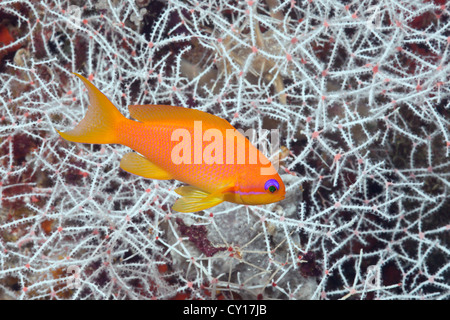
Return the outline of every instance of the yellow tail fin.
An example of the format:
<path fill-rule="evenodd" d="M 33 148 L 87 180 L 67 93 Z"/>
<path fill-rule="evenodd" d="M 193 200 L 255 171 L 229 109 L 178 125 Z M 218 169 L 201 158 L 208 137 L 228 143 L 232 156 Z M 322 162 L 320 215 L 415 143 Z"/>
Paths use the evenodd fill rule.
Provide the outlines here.
<path fill-rule="evenodd" d="M 85 116 L 75 128 L 67 132 L 57 132 L 66 140 L 74 142 L 100 144 L 118 143 L 118 124 L 125 118 L 103 93 L 84 77 L 76 73 L 74 74 L 83 81 L 88 91 L 90 104 L 87 112 Z"/>

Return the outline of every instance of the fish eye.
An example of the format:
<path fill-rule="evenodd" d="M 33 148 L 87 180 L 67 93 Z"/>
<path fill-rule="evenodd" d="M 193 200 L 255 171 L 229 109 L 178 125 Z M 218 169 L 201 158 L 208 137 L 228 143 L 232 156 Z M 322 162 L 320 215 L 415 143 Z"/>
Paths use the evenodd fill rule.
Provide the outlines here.
<path fill-rule="evenodd" d="M 279 189 L 279 185 L 278 181 L 274 179 L 269 179 L 265 184 L 264 188 L 270 192 L 273 193 L 277 191 Z"/>

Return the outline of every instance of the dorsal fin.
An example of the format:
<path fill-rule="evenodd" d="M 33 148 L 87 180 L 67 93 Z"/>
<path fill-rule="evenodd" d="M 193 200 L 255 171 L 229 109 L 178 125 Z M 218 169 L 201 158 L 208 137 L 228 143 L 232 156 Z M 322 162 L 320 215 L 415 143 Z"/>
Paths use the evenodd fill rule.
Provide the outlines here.
<path fill-rule="evenodd" d="M 226 129 L 234 129 L 229 123 L 228 121 L 209 113 L 194 109 L 191 109 L 177 106 L 163 105 L 130 105 L 129 108 L 130 115 L 137 120 L 143 122 L 151 122 L 155 121 L 159 122 L 170 121 L 174 122 L 181 121 L 198 121 L 202 120 L 207 122 L 208 124 Z"/>

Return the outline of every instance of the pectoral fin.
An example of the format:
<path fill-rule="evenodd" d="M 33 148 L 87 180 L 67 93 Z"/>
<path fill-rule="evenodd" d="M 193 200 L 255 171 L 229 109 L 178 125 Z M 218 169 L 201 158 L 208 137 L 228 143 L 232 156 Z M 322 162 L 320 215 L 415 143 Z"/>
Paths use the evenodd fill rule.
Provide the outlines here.
<path fill-rule="evenodd" d="M 120 167 L 127 172 L 147 178 L 153 179 L 164 180 L 168 180 L 173 178 L 169 173 L 155 165 L 146 158 L 136 153 L 132 152 L 132 153 L 125 154 L 120 163 Z"/>
<path fill-rule="evenodd" d="M 176 211 L 186 213 L 199 211 L 207 209 L 217 205 L 224 201 L 224 192 L 228 192 L 229 188 L 225 188 L 217 191 L 213 193 L 209 193 L 192 186 L 186 186 L 175 189 L 175 193 L 176 192 L 183 197 L 178 199 L 173 206 L 172 209 Z"/>
<path fill-rule="evenodd" d="M 204 198 L 210 195 L 210 193 L 203 191 L 195 187 L 191 186 L 183 186 L 174 190 L 176 193 L 182 196 L 185 196 L 195 198 Z"/>

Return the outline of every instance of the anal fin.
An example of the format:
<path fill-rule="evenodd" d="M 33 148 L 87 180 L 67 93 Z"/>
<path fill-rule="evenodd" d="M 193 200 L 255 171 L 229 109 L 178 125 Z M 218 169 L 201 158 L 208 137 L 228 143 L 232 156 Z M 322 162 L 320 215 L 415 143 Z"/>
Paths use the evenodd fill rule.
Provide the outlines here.
<path fill-rule="evenodd" d="M 162 180 L 167 180 L 172 179 L 172 176 L 167 172 L 154 164 L 146 158 L 136 153 L 132 152 L 124 155 L 120 163 L 120 167 L 124 170 L 130 173 L 141 176 L 145 178 L 155 179 Z"/>

